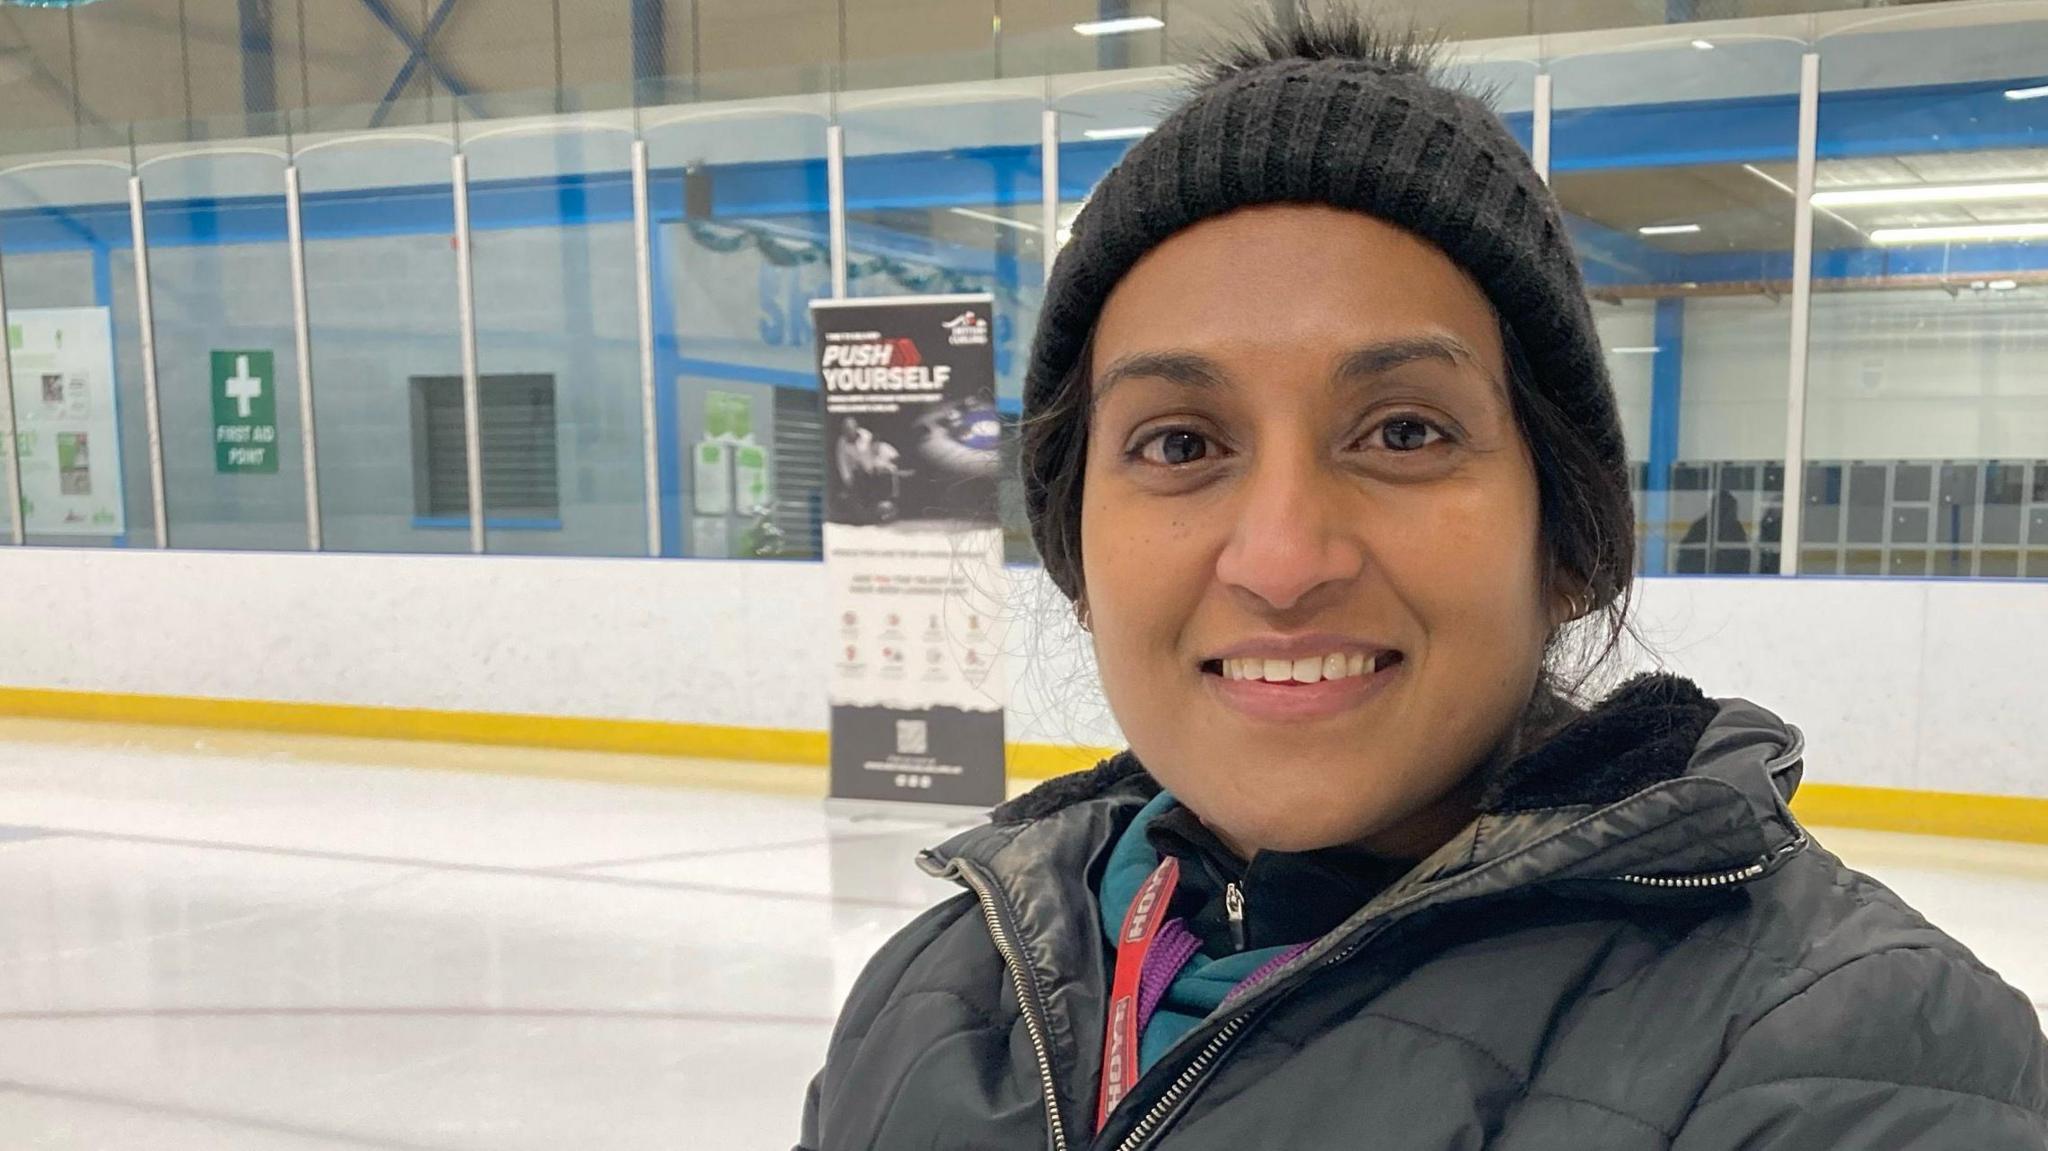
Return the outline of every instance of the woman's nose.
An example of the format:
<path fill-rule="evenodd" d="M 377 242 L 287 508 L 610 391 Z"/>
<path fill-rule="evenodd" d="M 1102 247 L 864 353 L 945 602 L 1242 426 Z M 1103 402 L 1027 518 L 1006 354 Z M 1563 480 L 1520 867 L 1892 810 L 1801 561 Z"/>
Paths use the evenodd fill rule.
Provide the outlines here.
<path fill-rule="evenodd" d="M 1256 463 L 1244 477 L 1229 511 L 1231 535 L 1217 562 L 1217 577 L 1225 584 L 1262 602 L 1270 610 L 1284 611 L 1304 606 L 1322 589 L 1339 586 L 1357 578 L 1363 571 L 1365 555 L 1352 486 L 1315 460 L 1273 459 Z"/>

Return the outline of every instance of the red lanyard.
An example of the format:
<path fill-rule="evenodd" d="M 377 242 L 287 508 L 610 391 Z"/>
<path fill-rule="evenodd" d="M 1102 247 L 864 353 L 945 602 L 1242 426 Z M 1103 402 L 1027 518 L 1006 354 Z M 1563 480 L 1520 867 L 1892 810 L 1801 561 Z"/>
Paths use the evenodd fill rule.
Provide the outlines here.
<path fill-rule="evenodd" d="M 1103 1072 L 1097 1112 L 1097 1132 L 1101 1131 L 1113 1109 L 1134 1086 L 1139 1076 L 1139 1001 L 1142 970 L 1177 885 L 1179 868 L 1176 858 L 1167 855 L 1140 888 L 1130 904 L 1117 940 L 1117 953 L 1103 1049 Z"/>

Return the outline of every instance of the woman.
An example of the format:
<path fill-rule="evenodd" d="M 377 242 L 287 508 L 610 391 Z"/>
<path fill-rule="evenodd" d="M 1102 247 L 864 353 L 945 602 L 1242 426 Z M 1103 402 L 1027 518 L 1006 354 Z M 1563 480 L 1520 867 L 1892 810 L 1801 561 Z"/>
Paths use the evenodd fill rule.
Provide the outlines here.
<path fill-rule="evenodd" d="M 1050 577 L 1075 604 L 1131 752 L 1016 800 L 920 862 L 969 890 L 919 918 L 880 950 L 849 999 L 805 1112 L 802 1146 L 815 1149 L 1250 1147 L 1815 1149 L 2048 1148 L 2048 1052 L 2029 1004 L 1949 937 L 1814 843 L 1786 807 L 1802 769 L 1798 731 L 1750 702 L 1710 700 L 1676 677 L 1640 677 L 1589 709 L 1569 704 L 1561 638 L 1572 623 L 1614 637 L 1631 581 L 1633 528 L 1617 409 L 1557 206 L 1514 141 L 1482 104 L 1433 80 L 1424 53 L 1334 21 L 1265 39 L 1214 66 L 1191 99 L 1104 178 L 1056 263 L 1027 385 L 1024 464 L 1033 530 Z"/>

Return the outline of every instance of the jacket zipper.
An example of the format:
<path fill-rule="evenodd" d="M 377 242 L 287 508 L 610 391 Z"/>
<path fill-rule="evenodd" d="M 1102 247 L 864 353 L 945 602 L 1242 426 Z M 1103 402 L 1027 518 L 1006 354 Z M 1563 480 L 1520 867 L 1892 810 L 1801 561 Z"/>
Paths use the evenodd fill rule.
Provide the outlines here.
<path fill-rule="evenodd" d="M 1178 1105 L 1181 1100 L 1199 1080 L 1208 1067 L 1242 1028 L 1249 1017 L 1249 1012 L 1234 1017 L 1207 1042 L 1193 1060 L 1150 1108 L 1119 1146 L 1117 1151 L 1135 1151 L 1145 1143 Z"/>
<path fill-rule="evenodd" d="M 960 879 L 974 891 L 994 943 L 1012 977 L 1029 1040 L 1033 1048 L 1039 1075 L 1051 1151 L 1067 1151 L 1068 1146 L 1057 1099 L 1048 1038 L 1049 1029 L 1040 1013 L 1037 986 L 1018 955 L 992 890 L 972 869 L 956 859 L 945 865 L 943 873 Z"/>
<path fill-rule="evenodd" d="M 1656 888 L 1677 889 L 1701 889 L 1733 885 L 1748 881 L 1762 875 L 1767 868 L 1762 861 L 1737 870 L 1713 874 L 1663 877 L 1635 875 L 1623 875 L 1616 878 L 1623 882 Z"/>
<path fill-rule="evenodd" d="M 1774 853 L 1744 867 L 1723 872 L 1675 876 L 1652 876 L 1629 874 L 1615 877 L 1621 882 L 1661 889 L 1704 889 L 1737 885 L 1757 878 L 1765 874 L 1775 860 L 1796 854 L 1805 849 L 1811 840 L 1801 825 L 1796 828 L 1798 835 Z"/>
<path fill-rule="evenodd" d="M 1235 881 L 1226 885 L 1224 895 L 1225 907 L 1234 949 L 1238 952 L 1243 952 L 1247 946 L 1247 934 L 1245 916 L 1245 902 L 1241 888 Z"/>

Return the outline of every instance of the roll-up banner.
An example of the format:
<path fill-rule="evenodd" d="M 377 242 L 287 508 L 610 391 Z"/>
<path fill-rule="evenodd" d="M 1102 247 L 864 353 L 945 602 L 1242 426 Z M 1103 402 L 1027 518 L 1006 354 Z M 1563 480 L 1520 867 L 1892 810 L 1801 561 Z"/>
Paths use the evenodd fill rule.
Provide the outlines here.
<path fill-rule="evenodd" d="M 1004 569 L 997 491 L 1000 434 L 992 340 L 992 296 L 982 294 L 816 301 L 812 307 L 825 426 L 826 519 L 822 543 L 831 596 L 831 796 L 835 798 L 988 806 L 1004 799 L 1004 675 L 998 641 Z"/>

